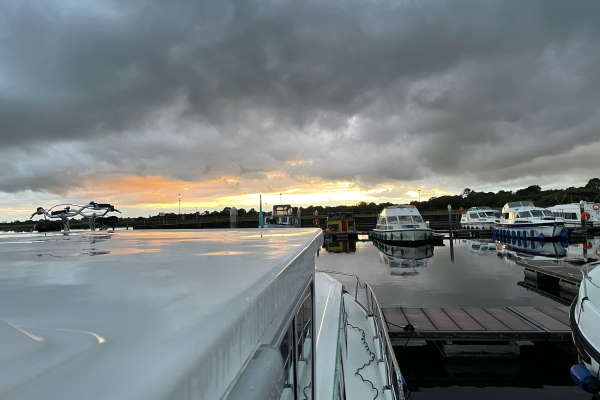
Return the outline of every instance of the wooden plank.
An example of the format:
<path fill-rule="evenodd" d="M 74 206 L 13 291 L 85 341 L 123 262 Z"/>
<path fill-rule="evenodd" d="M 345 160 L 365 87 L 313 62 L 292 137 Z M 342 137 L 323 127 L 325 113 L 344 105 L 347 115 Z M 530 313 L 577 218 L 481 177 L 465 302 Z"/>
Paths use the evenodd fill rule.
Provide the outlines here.
<path fill-rule="evenodd" d="M 487 308 L 486 310 L 495 317 L 500 320 L 513 331 L 537 331 L 538 329 L 532 325 L 528 324 L 525 320 L 516 314 L 510 311 L 503 308 L 494 308 Z"/>
<path fill-rule="evenodd" d="M 408 322 L 405 317 L 402 308 L 397 307 L 393 308 L 383 308 L 383 314 L 388 326 L 388 330 L 391 332 L 399 332 L 403 331 L 403 328 Z"/>
<path fill-rule="evenodd" d="M 444 311 L 443 309 L 437 308 L 424 308 L 423 310 L 427 315 L 437 330 L 452 331 L 461 330 Z"/>
<path fill-rule="evenodd" d="M 404 313 L 409 323 L 414 326 L 416 330 L 427 330 L 431 331 L 436 329 L 427 316 L 421 308 L 403 308 Z"/>
<path fill-rule="evenodd" d="M 491 314 L 485 311 L 485 309 L 474 307 L 465 307 L 464 310 L 474 319 L 488 331 L 509 331 L 510 328 L 497 319 Z"/>
<path fill-rule="evenodd" d="M 538 310 L 534 307 L 528 306 L 523 307 L 510 307 L 510 309 L 524 316 L 549 331 L 569 331 L 570 327 L 555 319 L 545 314 Z"/>
<path fill-rule="evenodd" d="M 482 326 L 475 321 L 472 317 L 463 310 L 459 308 L 443 308 L 443 309 L 457 326 L 462 330 L 477 331 L 481 331 L 486 330 Z"/>
<path fill-rule="evenodd" d="M 546 306 L 548 307 L 537 307 L 537 309 L 545 314 L 546 314 L 568 326 L 570 326 L 569 315 L 562 310 L 558 307 Z M 567 307 L 563 307 L 564 310 Z"/>

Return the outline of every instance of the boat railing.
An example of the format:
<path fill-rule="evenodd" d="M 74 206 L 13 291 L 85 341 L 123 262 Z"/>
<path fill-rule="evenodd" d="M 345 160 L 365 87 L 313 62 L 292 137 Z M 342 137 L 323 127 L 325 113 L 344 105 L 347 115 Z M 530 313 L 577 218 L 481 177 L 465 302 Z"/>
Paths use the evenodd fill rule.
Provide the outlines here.
<path fill-rule="evenodd" d="M 329 274 L 333 274 L 346 276 L 354 278 L 355 282 L 354 298 L 356 302 L 357 300 L 358 302 L 358 297 L 359 289 L 364 287 L 361 283 L 359 277 L 355 274 L 331 270 L 317 269 L 316 272 L 321 272 Z"/>
<path fill-rule="evenodd" d="M 394 353 L 393 347 L 390 340 L 388 331 L 381 308 L 372 288 L 369 284 L 365 282 L 366 307 L 369 315 L 373 317 L 376 332 L 380 358 L 378 361 L 384 363 L 386 371 L 386 389 L 390 390 L 394 399 L 401 400 L 405 400 L 405 388 L 406 386 Z"/>

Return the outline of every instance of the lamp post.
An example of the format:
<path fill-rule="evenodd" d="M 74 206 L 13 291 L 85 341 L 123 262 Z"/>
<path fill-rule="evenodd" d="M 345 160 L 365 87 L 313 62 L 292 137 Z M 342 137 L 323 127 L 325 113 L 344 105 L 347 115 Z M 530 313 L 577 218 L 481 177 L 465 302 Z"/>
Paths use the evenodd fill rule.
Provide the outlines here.
<path fill-rule="evenodd" d="M 179 216 L 181 216 L 181 193 L 178 194 L 179 211 Z"/>
<path fill-rule="evenodd" d="M 418 202 L 420 202 L 420 197 L 421 189 L 417 189 L 418 195 Z"/>

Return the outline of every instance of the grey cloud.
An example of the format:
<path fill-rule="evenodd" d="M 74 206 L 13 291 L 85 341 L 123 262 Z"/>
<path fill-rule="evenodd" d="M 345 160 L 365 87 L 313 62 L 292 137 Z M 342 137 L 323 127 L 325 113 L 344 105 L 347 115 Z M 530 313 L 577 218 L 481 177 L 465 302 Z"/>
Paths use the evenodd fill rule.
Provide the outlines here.
<path fill-rule="evenodd" d="M 157 174 L 188 180 L 235 174 L 256 176 L 270 170 L 284 169 L 298 176 L 365 181 L 410 181 L 440 178 L 509 181 L 516 165 L 528 166 L 540 176 L 545 170 L 535 167 L 537 159 L 571 150 L 578 143 L 598 142 L 599 67 L 600 3 L 593 1 L 569 2 L 557 1 L 385 1 L 331 0 L 327 1 L 245 0 L 151 2 L 53 2 L 51 7 L 32 1 L 12 0 L 0 4 L 0 140 L 3 170 L 0 174 L 0 191 L 38 190 L 63 191 L 65 185 L 53 175 L 62 172 L 77 177 L 114 173 Z M 285 161 L 309 159 L 313 162 L 287 167 Z M 44 151 L 49 144 L 58 150 L 63 144 L 70 153 Z M 20 170 L 10 166 L 18 161 Z"/>

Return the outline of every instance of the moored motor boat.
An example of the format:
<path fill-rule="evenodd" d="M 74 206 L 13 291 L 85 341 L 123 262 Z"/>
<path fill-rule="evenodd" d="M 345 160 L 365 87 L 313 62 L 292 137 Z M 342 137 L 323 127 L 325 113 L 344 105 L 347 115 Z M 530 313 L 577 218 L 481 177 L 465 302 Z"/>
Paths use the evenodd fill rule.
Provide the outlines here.
<path fill-rule="evenodd" d="M 496 221 L 497 216 L 497 212 L 489 207 L 470 207 L 466 212 L 462 214 L 460 222 L 462 228 L 466 229 L 475 230 L 489 230 L 493 228 Z"/>
<path fill-rule="evenodd" d="M 590 393 L 600 393 L 600 262 L 594 262 L 582 266 L 583 277 L 577 298 L 572 302 L 570 313 L 570 322 L 573 334 L 573 339 L 579 355 L 580 363 L 571 367 L 571 375 L 576 384 Z"/>
<path fill-rule="evenodd" d="M 397 206 L 386 207 L 379 215 L 376 227 L 372 233 L 373 237 L 377 240 L 395 242 L 414 242 L 430 240 L 433 236 L 432 231 L 424 221 L 417 208 L 412 205 L 395 205 Z"/>
<path fill-rule="evenodd" d="M 503 206 L 501 216 L 492 231 L 493 237 L 501 239 L 515 238 L 518 239 L 543 240 L 566 239 L 568 235 L 562 220 L 557 220 L 553 214 L 545 208 L 537 207 L 530 201 L 517 201 L 507 203 Z"/>

